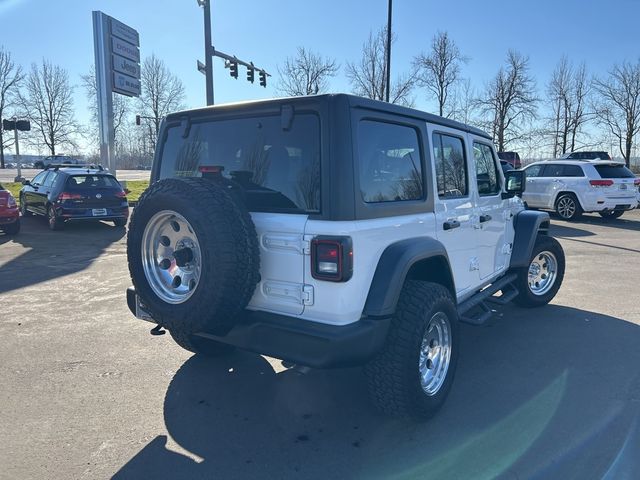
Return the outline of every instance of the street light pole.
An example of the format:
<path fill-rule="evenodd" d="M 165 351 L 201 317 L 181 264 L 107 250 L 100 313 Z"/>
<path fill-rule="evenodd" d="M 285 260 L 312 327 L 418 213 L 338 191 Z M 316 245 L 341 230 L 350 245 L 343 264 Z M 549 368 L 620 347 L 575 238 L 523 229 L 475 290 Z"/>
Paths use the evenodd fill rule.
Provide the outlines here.
<path fill-rule="evenodd" d="M 205 66 L 206 88 L 206 101 L 207 105 L 214 105 L 213 68 L 211 30 L 211 0 L 198 0 L 198 4 L 204 8 L 204 31 L 205 53 Z"/>
<path fill-rule="evenodd" d="M 390 86 L 391 88 L 390 80 L 391 58 L 392 24 L 392 0 L 388 0 L 388 13 L 387 36 L 386 61 L 386 102 L 389 102 L 390 98 Z"/>

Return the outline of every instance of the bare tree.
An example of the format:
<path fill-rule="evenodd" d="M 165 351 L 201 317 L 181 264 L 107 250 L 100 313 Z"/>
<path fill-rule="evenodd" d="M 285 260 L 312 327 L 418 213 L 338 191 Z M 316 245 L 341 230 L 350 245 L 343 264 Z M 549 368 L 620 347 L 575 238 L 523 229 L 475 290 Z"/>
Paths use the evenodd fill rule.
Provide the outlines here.
<path fill-rule="evenodd" d="M 357 63 L 346 62 L 346 74 L 352 86 L 352 92 L 358 95 L 382 101 L 386 100 L 386 90 L 390 87 L 390 102 L 413 107 L 413 100 L 410 95 L 416 82 L 416 75 L 400 75 L 389 87 L 387 84 L 386 75 L 387 29 L 383 28 L 376 33 L 371 32 L 367 41 L 363 44 L 361 60 Z M 392 42 L 396 39 L 394 33 Z"/>
<path fill-rule="evenodd" d="M 144 60 L 141 70 L 141 83 L 142 93 L 138 100 L 142 116 L 147 117 L 146 124 L 149 134 L 149 140 L 151 145 L 155 144 L 162 119 L 169 113 L 183 108 L 185 95 L 185 91 L 182 81 L 170 71 L 163 61 L 154 55 Z"/>
<path fill-rule="evenodd" d="M 90 123 L 91 121 L 91 135 L 95 140 L 97 145 L 99 141 L 98 122 L 98 95 L 95 71 L 95 65 L 90 67 L 89 73 L 85 75 L 81 75 L 82 85 L 85 90 L 87 100 L 89 101 L 89 110 L 91 114 Z M 127 117 L 131 115 L 131 98 L 118 94 L 113 94 L 113 100 L 114 131 L 115 143 L 115 147 L 117 150 L 122 142 L 122 131 L 126 122 Z"/>
<path fill-rule="evenodd" d="M 451 90 L 460 79 L 461 71 L 461 64 L 468 62 L 468 58 L 462 55 L 454 40 L 450 38 L 447 32 L 439 32 L 432 38 L 431 49 L 428 54 L 422 53 L 414 58 L 414 67 L 419 70 L 418 84 L 427 89 L 436 100 L 438 104 L 438 112 L 439 116 L 445 116 L 445 110 L 448 105 Z M 448 118 L 451 114 L 454 108 L 450 108 L 446 115 Z"/>
<path fill-rule="evenodd" d="M 484 97 L 480 99 L 478 103 L 482 113 L 491 119 L 486 123 L 492 133 L 494 141 L 497 145 L 499 151 L 503 151 L 508 144 L 524 137 L 528 133 L 521 128 L 525 121 L 536 117 L 538 100 L 535 94 L 535 82 L 529 73 L 529 59 L 516 51 L 510 50 L 507 55 L 506 66 L 501 67 L 494 79 L 487 85 Z"/>
<path fill-rule="evenodd" d="M 29 142 L 40 149 L 45 148 L 54 156 L 58 147 L 67 146 L 76 148 L 75 136 L 80 133 L 80 128 L 74 117 L 73 94 L 73 87 L 69 84 L 68 73 L 64 69 L 43 59 L 41 66 L 34 63 L 26 79 L 25 92 L 20 92 L 19 100 L 25 116 L 30 120 L 33 133 L 29 138 Z"/>
<path fill-rule="evenodd" d="M 465 124 L 474 124 L 473 116 L 477 107 L 477 101 L 475 89 L 474 89 L 470 79 L 467 78 L 463 81 L 457 83 L 451 93 L 451 109 L 448 115 L 448 117 Z"/>
<path fill-rule="evenodd" d="M 590 113 L 585 110 L 591 89 L 584 62 L 576 69 L 564 55 L 557 65 L 547 86 L 547 93 L 553 116 L 553 156 L 558 156 L 574 149 L 582 127 L 591 117 Z"/>
<path fill-rule="evenodd" d="M 277 87 L 277 91 L 288 96 L 298 96 L 315 94 L 325 92 L 329 90 L 329 78 L 333 77 L 337 74 L 339 67 L 335 60 L 328 57 L 324 58 L 320 55 L 307 50 L 303 47 L 298 47 L 296 57 L 287 57 L 282 67 L 278 66 L 279 80 Z"/>
<path fill-rule="evenodd" d="M 17 66 L 12 59 L 11 53 L 0 46 L 0 120 L 5 117 L 9 109 L 15 107 L 17 96 L 17 90 L 24 78 L 21 66 Z M 2 126 L 0 124 L 0 168 L 5 169 L 4 149 L 12 144 L 13 136 L 9 135 L 7 139 L 4 138 Z"/>
<path fill-rule="evenodd" d="M 640 132 L 640 60 L 635 64 L 625 62 L 620 65 L 615 65 L 606 79 L 594 79 L 594 88 L 599 96 L 596 102 L 596 110 L 598 121 L 607 127 L 618 143 L 619 148 L 627 166 L 630 166 L 630 159 L 636 135 Z"/>

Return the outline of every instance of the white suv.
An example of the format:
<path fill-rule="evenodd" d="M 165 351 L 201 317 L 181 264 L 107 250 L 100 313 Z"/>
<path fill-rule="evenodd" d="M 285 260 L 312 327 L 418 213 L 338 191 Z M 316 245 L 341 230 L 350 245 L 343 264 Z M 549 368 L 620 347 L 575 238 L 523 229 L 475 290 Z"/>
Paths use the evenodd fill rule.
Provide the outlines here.
<path fill-rule="evenodd" d="M 482 324 L 492 313 L 488 300 L 534 307 L 549 303 L 560 287 L 564 272 L 564 253 L 559 243 L 548 234 L 549 214 L 525 210 L 519 196 L 525 183 L 522 170 L 503 173 L 489 135 L 477 129 L 413 109 L 347 95 L 323 95 L 219 106 L 170 114 L 162 126 L 152 172 L 152 184 L 135 207 L 128 233 L 128 263 L 134 287 L 127 290 L 128 307 L 137 316 L 166 328 L 179 345 L 200 355 L 220 355 L 238 348 L 313 367 L 365 365 L 373 400 L 383 411 L 427 417 L 442 404 L 451 386 L 460 347 L 458 321 Z"/>
<path fill-rule="evenodd" d="M 637 208 L 640 198 L 640 181 L 624 164 L 610 161 L 592 161 L 557 160 L 534 163 L 526 167 L 526 190 L 522 196 L 528 207 L 553 210 L 564 220 L 575 220 L 584 212 L 596 212 L 605 218 L 619 218 L 625 211 Z"/>

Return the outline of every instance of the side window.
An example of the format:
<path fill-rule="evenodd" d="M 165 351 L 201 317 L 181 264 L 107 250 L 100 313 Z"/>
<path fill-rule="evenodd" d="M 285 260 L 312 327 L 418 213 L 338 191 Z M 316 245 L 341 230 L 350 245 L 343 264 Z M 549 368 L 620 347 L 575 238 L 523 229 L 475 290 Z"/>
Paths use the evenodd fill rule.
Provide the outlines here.
<path fill-rule="evenodd" d="M 463 197 L 467 195 L 468 187 L 467 168 L 463 142 L 460 138 L 438 133 L 433 133 L 433 144 L 437 183 L 438 192 L 439 198 L 448 198 Z"/>
<path fill-rule="evenodd" d="M 526 177 L 531 178 L 537 177 L 541 176 L 541 172 L 543 165 L 535 165 L 528 167 L 525 169 L 526 175 Z"/>
<path fill-rule="evenodd" d="M 369 120 L 361 120 L 358 132 L 359 172 L 361 194 L 364 201 L 369 203 L 417 200 L 424 198 L 421 159 L 418 137 L 418 133 L 414 128 L 406 126 Z"/>
<path fill-rule="evenodd" d="M 45 172 L 42 172 L 37 175 L 34 178 L 31 183 L 35 185 L 41 185 L 49 172 L 47 171 L 43 171 Z"/>
<path fill-rule="evenodd" d="M 563 175 L 561 176 L 568 177 L 583 177 L 585 176 L 583 172 L 581 167 L 577 165 L 564 165 L 563 168 Z"/>
<path fill-rule="evenodd" d="M 46 178 L 43 183 L 43 186 L 48 187 L 52 185 L 58 175 L 56 172 L 50 172 L 50 173 Z"/>
<path fill-rule="evenodd" d="M 556 164 L 547 164 L 542 172 L 541 177 L 559 177 L 563 176 L 563 170 L 564 165 Z"/>
<path fill-rule="evenodd" d="M 490 195 L 496 195 L 501 189 L 499 179 L 499 175 L 497 171 L 497 166 L 492 151 L 491 147 L 485 144 L 474 142 L 473 147 L 476 170 L 478 193 L 483 196 Z"/>

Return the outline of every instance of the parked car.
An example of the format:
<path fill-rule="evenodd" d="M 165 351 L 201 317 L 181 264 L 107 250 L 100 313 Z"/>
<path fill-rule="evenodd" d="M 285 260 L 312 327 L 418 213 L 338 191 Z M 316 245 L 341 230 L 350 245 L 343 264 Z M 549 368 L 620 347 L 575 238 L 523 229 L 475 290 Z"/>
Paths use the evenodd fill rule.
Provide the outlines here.
<path fill-rule="evenodd" d="M 576 152 L 569 152 L 562 155 L 559 159 L 574 160 L 584 160 L 582 161 L 591 160 L 597 160 L 610 161 L 612 160 L 610 156 L 607 152 L 601 151 L 580 151 Z"/>
<path fill-rule="evenodd" d="M 515 169 L 512 164 L 505 160 L 500 160 L 501 170 L 502 168 L 503 173 L 505 173 L 512 170 L 516 170 Z"/>
<path fill-rule="evenodd" d="M 575 220 L 584 212 L 596 212 L 605 218 L 618 218 L 626 211 L 637 208 L 640 180 L 622 163 L 608 161 L 584 160 L 558 160 L 533 163 L 525 168 L 527 186 L 523 198 L 529 207 L 553 210 L 564 220 Z"/>
<path fill-rule="evenodd" d="M 562 282 L 565 262 L 562 247 L 549 233 L 549 214 L 525 210 L 519 196 L 525 184 L 523 171 L 510 171 L 503 175 L 490 136 L 478 129 L 413 109 L 349 95 L 319 95 L 210 107 L 167 115 L 160 133 L 150 186 L 133 212 L 127 239 L 128 263 L 134 287 L 127 290 L 127 302 L 133 314 L 167 329 L 179 346 L 201 355 L 223 355 L 237 348 L 274 356 L 299 365 L 323 368 L 364 364 L 373 402 L 386 413 L 427 418 L 441 406 L 452 384 L 461 344 L 459 320 L 480 325 L 492 315 L 486 301 L 513 302 L 525 307 L 545 306 L 556 294 Z"/>
<path fill-rule="evenodd" d="M 81 165 L 84 163 L 82 161 L 74 157 L 67 155 L 51 155 L 53 156 L 48 156 L 43 159 L 34 162 L 34 168 L 43 169 L 51 165 Z"/>
<path fill-rule="evenodd" d="M 508 152 L 498 152 L 498 157 L 502 160 L 504 160 L 511 164 L 515 169 L 519 169 L 522 165 L 521 160 L 518 153 L 510 151 Z"/>
<path fill-rule="evenodd" d="M 50 166 L 30 180 L 25 181 L 20 193 L 20 208 L 23 216 L 34 214 L 46 216 L 51 230 L 60 230 L 67 221 L 96 221 L 105 220 L 112 221 L 117 227 L 126 225 L 129 213 L 129 205 L 126 197 L 127 193 L 113 176 L 100 167 L 88 166 L 78 166 L 68 167 Z"/>
<path fill-rule="evenodd" d="M 18 206 L 12 194 L 0 184 L 0 228 L 5 234 L 12 235 L 19 233 L 20 229 L 20 216 Z"/>

